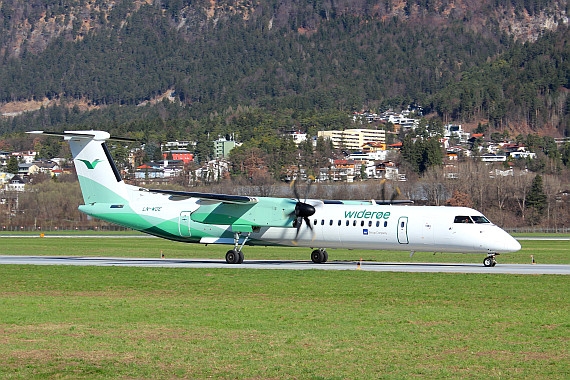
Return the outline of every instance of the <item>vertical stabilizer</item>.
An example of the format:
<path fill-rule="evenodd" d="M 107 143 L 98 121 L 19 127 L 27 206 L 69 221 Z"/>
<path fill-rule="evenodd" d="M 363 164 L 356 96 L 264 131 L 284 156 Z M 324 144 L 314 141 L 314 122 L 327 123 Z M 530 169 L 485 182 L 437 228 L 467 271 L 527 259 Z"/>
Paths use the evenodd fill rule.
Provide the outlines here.
<path fill-rule="evenodd" d="M 45 134 L 50 135 L 63 136 L 65 140 L 69 142 L 82 192 L 85 204 L 102 203 L 118 203 L 123 204 L 128 203 L 128 194 L 127 187 L 120 175 L 104 142 L 111 137 L 108 132 L 100 131 L 67 131 L 59 133 L 35 131 L 30 133 Z"/>

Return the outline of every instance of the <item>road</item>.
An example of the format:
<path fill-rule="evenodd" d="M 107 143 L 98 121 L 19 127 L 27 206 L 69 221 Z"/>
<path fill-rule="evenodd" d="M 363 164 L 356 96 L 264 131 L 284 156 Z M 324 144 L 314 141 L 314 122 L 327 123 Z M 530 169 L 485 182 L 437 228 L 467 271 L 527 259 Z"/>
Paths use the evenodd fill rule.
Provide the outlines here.
<path fill-rule="evenodd" d="M 37 256 L 24 256 L 0 255 L 0 265 L 10 264 L 27 265 L 61 265 L 94 266 L 143 267 L 194 268 L 220 268 L 243 269 L 277 269 L 300 270 L 314 269 L 323 270 L 354 270 L 384 272 L 422 272 L 445 273 L 473 273 L 496 274 L 553 274 L 570 275 L 570 265 L 528 264 L 498 264 L 494 267 L 485 267 L 481 264 L 451 263 L 392 263 L 364 262 L 360 263 L 356 262 L 334 261 L 323 264 L 315 264 L 309 261 L 275 260 L 246 260 L 242 265 L 229 265 L 224 260 L 206 259 L 162 259 L 140 258 L 102 257 Z"/>

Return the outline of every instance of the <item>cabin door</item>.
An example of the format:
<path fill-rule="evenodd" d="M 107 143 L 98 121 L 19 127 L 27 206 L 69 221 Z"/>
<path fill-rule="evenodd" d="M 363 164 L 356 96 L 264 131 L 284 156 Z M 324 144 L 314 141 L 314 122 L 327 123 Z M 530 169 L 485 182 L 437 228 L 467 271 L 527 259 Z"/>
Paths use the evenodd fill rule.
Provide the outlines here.
<path fill-rule="evenodd" d="M 398 219 L 398 229 L 397 233 L 398 241 L 401 244 L 408 244 L 408 235 L 407 231 L 408 217 L 403 216 Z"/>
<path fill-rule="evenodd" d="M 190 216 L 191 212 L 187 211 L 183 211 L 180 215 L 179 224 L 179 228 L 180 236 L 185 237 L 189 237 L 191 236 L 190 227 Z"/>

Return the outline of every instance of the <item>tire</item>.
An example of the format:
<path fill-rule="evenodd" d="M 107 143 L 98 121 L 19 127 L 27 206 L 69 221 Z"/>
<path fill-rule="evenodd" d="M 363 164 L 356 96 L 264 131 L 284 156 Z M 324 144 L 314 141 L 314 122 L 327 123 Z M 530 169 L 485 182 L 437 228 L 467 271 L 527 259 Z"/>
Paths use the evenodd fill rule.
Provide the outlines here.
<path fill-rule="evenodd" d="M 242 251 L 238 251 L 238 259 L 237 264 L 242 264 L 244 260 L 244 255 Z"/>
<path fill-rule="evenodd" d="M 328 255 L 327 251 L 322 250 L 324 251 L 322 251 L 323 255 L 323 258 L 322 263 L 326 263 L 328 260 Z"/>
<path fill-rule="evenodd" d="M 491 256 L 487 256 L 483 261 L 484 266 L 487 267 L 492 267 L 493 265 L 494 260 Z"/>
<path fill-rule="evenodd" d="M 319 264 L 317 263 L 322 263 L 324 258 L 324 255 L 323 255 L 321 250 L 314 250 L 311 254 L 311 259 L 314 263 Z"/>
<path fill-rule="evenodd" d="M 229 250 L 226 254 L 226 262 L 229 264 L 237 264 L 239 259 L 239 255 L 236 251 L 232 250 Z"/>

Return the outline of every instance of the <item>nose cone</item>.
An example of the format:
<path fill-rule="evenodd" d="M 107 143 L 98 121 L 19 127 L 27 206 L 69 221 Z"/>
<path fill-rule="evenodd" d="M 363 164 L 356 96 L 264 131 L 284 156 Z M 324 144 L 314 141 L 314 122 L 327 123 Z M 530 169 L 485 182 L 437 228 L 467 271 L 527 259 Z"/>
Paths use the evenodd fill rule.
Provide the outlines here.
<path fill-rule="evenodd" d="M 503 230 L 495 226 L 494 229 L 481 244 L 481 247 L 485 247 L 488 252 L 503 253 L 507 253 L 519 251 L 522 248 L 519 242 L 509 234 Z"/>
<path fill-rule="evenodd" d="M 515 252 L 521 250 L 521 244 L 514 238 L 508 234 L 504 244 L 505 246 L 505 253 L 511 252 Z"/>

